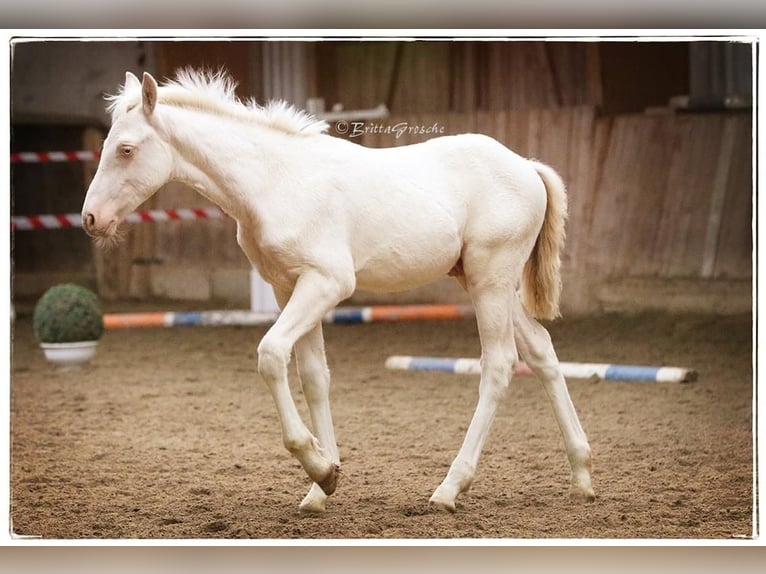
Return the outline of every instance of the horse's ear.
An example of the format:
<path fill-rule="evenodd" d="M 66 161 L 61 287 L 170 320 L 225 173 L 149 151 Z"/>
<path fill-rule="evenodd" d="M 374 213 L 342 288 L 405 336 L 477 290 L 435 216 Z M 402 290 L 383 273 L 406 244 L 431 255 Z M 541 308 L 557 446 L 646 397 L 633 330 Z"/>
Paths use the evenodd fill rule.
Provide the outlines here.
<path fill-rule="evenodd" d="M 152 114 L 157 102 L 157 94 L 158 86 L 156 80 L 148 73 L 144 72 L 142 86 L 142 104 L 144 113 L 148 116 Z"/>
<path fill-rule="evenodd" d="M 124 87 L 126 91 L 135 88 L 140 88 L 141 84 L 137 77 L 129 71 L 127 71 L 125 76 L 125 80 Z"/>

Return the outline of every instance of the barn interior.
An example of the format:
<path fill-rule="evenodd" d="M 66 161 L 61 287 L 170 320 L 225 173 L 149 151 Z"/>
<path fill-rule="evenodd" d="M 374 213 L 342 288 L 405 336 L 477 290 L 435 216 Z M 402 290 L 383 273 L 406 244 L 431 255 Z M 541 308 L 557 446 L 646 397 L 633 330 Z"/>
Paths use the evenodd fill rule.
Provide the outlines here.
<path fill-rule="evenodd" d="M 352 118 L 360 133 L 340 133 L 332 120 L 330 134 L 368 146 L 399 146 L 433 137 L 426 129 L 383 133 L 385 126 L 437 126 L 440 134 L 478 132 L 491 135 L 521 155 L 546 161 L 561 173 L 568 187 L 570 214 L 563 262 L 564 284 L 562 307 L 569 314 L 653 309 L 747 311 L 752 303 L 753 171 L 752 44 L 746 41 L 598 39 L 568 40 L 424 38 L 411 41 L 335 39 L 103 40 L 16 41 L 12 51 L 11 152 L 98 150 L 109 127 L 103 97 L 118 90 L 126 71 L 172 77 L 177 69 L 188 66 L 227 70 L 238 83 L 237 95 L 262 102 L 279 98 L 327 118 Z M 183 302 L 190 308 L 246 308 L 251 301 L 249 264 L 237 246 L 233 221 L 220 219 L 124 225 L 124 241 L 108 253 L 94 246 L 79 228 L 15 230 L 12 241 L 12 295 L 21 307 L 58 282 L 72 281 L 91 287 L 107 301 Z M 98 161 L 40 162 L 12 162 L 12 216 L 78 213 Z M 447 278 L 431 286 L 384 298 L 358 291 L 351 304 L 465 302 L 465 294 Z M 209 207 L 210 203 L 186 187 L 170 184 L 141 207 L 146 210 Z"/>

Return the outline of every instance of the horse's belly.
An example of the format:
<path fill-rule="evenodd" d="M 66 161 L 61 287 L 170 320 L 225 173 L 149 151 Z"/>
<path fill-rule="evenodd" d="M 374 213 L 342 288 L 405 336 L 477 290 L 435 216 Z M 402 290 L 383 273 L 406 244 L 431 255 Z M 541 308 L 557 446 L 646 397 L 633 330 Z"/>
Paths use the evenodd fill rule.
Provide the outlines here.
<path fill-rule="evenodd" d="M 377 292 L 396 292 L 411 289 L 431 283 L 447 275 L 449 268 L 446 270 L 441 270 L 434 272 L 428 272 L 429 270 L 421 269 L 416 272 L 410 270 L 406 273 L 393 269 L 386 270 L 380 269 L 368 269 L 360 270 L 357 274 L 357 280 L 356 287 L 363 290 Z"/>
<path fill-rule="evenodd" d="M 357 288 L 370 291 L 389 292 L 406 290 L 431 283 L 446 276 L 460 258 L 461 241 L 455 236 L 441 238 L 439 241 L 431 242 L 430 246 L 414 240 L 406 245 L 391 245 L 381 246 L 365 260 L 364 264 L 356 269 Z"/>

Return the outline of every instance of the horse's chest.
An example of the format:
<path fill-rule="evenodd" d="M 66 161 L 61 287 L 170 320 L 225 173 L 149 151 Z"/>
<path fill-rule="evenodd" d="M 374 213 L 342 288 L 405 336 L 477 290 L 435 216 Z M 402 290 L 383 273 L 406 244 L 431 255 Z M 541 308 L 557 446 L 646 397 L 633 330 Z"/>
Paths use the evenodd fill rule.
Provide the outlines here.
<path fill-rule="evenodd" d="M 265 280 L 273 285 L 291 289 L 300 273 L 300 269 L 305 257 L 299 244 L 294 238 L 286 237 L 280 237 L 276 235 L 264 236 L 246 230 L 240 226 L 237 236 L 238 243 L 251 263 Z"/>

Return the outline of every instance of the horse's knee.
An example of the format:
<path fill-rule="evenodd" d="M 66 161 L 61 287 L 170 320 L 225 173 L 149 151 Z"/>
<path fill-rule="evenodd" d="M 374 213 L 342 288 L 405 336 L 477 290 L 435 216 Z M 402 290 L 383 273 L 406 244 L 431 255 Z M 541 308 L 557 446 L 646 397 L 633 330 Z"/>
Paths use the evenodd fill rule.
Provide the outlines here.
<path fill-rule="evenodd" d="M 258 346 L 258 373 L 265 381 L 269 382 L 277 380 L 286 375 L 287 368 L 287 364 L 289 360 L 289 349 L 272 338 L 266 335 Z"/>

